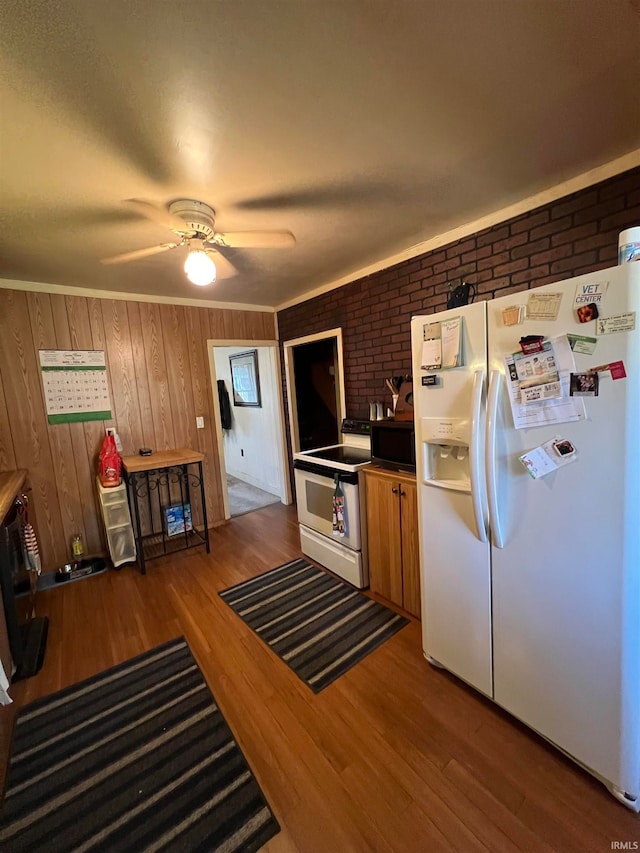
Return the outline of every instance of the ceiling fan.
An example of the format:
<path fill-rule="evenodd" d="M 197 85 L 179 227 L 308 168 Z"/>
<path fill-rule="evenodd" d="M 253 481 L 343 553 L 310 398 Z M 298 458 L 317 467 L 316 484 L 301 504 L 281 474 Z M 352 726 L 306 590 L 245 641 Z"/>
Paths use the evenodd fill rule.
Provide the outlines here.
<path fill-rule="evenodd" d="M 203 286 L 213 283 L 217 277 L 225 278 L 237 274 L 237 269 L 216 249 L 223 248 L 285 248 L 295 244 L 295 237 L 291 232 L 282 230 L 270 231 L 243 231 L 222 233 L 215 230 L 215 211 L 208 205 L 200 201 L 184 199 L 173 201 L 166 210 L 142 199 L 128 199 L 125 203 L 134 208 L 145 217 L 172 230 L 179 240 L 128 252 L 102 259 L 101 263 L 108 265 L 124 263 L 182 247 L 188 247 L 188 254 L 184 266 L 187 276 L 192 283 Z"/>

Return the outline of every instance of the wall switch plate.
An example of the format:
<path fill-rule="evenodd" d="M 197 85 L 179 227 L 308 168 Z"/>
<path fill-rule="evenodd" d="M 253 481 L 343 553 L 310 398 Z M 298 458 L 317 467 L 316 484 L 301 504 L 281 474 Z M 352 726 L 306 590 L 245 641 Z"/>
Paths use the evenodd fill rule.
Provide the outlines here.
<path fill-rule="evenodd" d="M 196 425 L 198 429 L 203 429 L 204 427 L 204 417 L 200 416 L 196 418 Z"/>

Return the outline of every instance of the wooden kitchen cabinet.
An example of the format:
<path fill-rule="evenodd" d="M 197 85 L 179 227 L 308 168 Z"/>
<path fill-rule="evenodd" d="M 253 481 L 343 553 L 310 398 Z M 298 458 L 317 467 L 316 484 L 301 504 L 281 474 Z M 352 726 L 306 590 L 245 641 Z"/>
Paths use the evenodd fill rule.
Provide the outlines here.
<path fill-rule="evenodd" d="M 417 490 L 415 476 L 399 472 L 393 472 L 373 467 L 367 467 L 364 472 L 366 477 L 366 490 L 370 589 L 419 618 L 421 613 L 418 533 Z"/>

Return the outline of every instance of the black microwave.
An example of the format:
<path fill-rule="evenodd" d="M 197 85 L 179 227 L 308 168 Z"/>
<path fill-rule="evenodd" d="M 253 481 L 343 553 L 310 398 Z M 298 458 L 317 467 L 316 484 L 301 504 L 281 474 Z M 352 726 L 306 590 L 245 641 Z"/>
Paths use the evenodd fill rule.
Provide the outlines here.
<path fill-rule="evenodd" d="M 415 443 L 415 433 L 413 420 L 407 421 L 386 419 L 371 422 L 371 458 L 373 463 L 385 468 L 414 472 L 416 471 Z"/>

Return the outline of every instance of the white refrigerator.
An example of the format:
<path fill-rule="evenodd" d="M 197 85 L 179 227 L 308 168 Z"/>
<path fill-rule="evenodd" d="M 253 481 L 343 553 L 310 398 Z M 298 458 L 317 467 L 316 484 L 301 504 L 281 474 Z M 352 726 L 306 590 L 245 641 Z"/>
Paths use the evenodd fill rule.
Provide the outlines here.
<path fill-rule="evenodd" d="M 412 319 L 412 347 L 421 559 L 423 648 L 427 659 L 459 676 L 568 754 L 605 783 L 613 795 L 631 809 L 640 811 L 640 328 L 640 263 L 630 263 L 528 291 Z M 424 363 L 434 363 L 434 337 L 441 333 L 441 353 L 446 360 L 456 348 L 456 326 L 459 333 L 459 367 L 425 369 Z M 570 374 L 588 373 L 586 387 L 573 377 L 574 392 L 592 391 L 592 368 L 613 365 L 611 370 L 598 370 L 598 396 L 569 396 Z M 594 299 L 600 318 L 580 323 L 577 310 L 580 299 Z M 543 352 L 524 358 L 519 339 L 542 335 Z M 533 473 L 541 473 L 546 463 L 557 469 L 534 479 L 519 457 L 545 446 L 535 457 Z M 510 325 L 524 306 L 539 317 Z M 536 376 L 540 361 L 546 358 L 543 387 Z M 561 396 L 535 401 L 535 397 L 560 392 Z M 577 337 L 571 351 L 566 334 Z"/>

